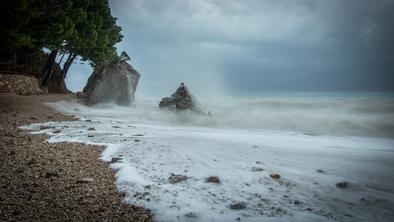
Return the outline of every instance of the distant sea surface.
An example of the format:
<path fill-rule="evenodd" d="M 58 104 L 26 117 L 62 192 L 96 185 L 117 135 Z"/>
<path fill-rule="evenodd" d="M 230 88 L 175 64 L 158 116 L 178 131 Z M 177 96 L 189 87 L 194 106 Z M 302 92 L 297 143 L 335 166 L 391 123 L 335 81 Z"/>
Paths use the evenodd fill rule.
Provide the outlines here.
<path fill-rule="evenodd" d="M 54 122 L 35 124 L 25 127 L 50 135 L 50 142 L 68 141 L 98 144 L 107 146 L 101 158 L 109 162 L 114 158 L 121 160 L 110 165 L 117 170 L 116 183 L 119 190 L 125 193 L 125 202 L 144 206 L 152 210 L 157 221 L 266 221 L 366 221 L 392 221 L 394 212 L 394 93 L 346 93 L 342 92 L 300 93 L 240 93 L 223 96 L 203 96 L 195 92 L 201 109 L 206 112 L 210 111 L 212 116 L 199 115 L 188 112 L 173 112 L 158 109 L 159 97 L 149 97 L 137 96 L 134 107 L 121 107 L 110 103 L 89 107 L 74 103 L 58 102 L 51 105 L 61 112 L 80 116 L 80 121 L 58 123 Z M 209 176 L 219 176 L 220 184 L 206 182 Z M 169 178 L 174 174 L 185 180 L 173 183 Z M 335 185 L 340 182 L 346 182 L 347 188 L 339 188 Z M 270 178 L 271 173 L 279 173 L 280 179 Z M 40 130 L 42 124 L 53 128 Z M 62 132 L 53 133 L 57 128 Z M 235 206 L 244 209 L 231 209 Z"/>

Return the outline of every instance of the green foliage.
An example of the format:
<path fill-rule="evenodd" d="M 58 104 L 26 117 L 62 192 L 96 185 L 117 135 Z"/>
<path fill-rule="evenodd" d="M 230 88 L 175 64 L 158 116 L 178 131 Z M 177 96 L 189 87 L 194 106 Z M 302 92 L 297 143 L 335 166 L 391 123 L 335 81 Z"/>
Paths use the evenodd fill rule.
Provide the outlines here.
<path fill-rule="evenodd" d="M 120 59 L 123 61 L 130 61 L 130 56 L 124 51 L 122 51 L 120 55 Z"/>
<path fill-rule="evenodd" d="M 116 18 L 111 15 L 108 0 L 14 0 L 10 1 L 0 0 L 0 31 L 1 51 L 14 52 L 22 49 L 26 49 L 39 51 L 46 48 L 52 51 L 57 49 L 61 52 L 79 56 L 84 61 L 88 61 L 93 66 L 105 60 L 116 61 L 122 59 L 117 54 L 115 45 L 122 40 L 121 27 L 116 24 Z"/>

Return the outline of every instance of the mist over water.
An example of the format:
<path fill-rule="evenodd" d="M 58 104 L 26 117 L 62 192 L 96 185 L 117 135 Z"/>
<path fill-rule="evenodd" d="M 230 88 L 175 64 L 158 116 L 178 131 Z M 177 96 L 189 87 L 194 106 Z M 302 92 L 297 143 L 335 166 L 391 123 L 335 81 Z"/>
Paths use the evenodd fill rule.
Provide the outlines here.
<path fill-rule="evenodd" d="M 284 131 L 309 135 L 353 136 L 394 138 L 394 97 L 392 93 L 244 93 L 224 96 L 217 96 L 209 98 L 203 97 L 198 98 L 203 111 L 209 111 L 213 114 L 212 118 L 191 113 L 176 113 L 158 110 L 157 105 L 161 98 L 155 97 L 137 97 L 134 109 L 127 111 L 129 118 L 145 119 L 154 122 L 159 122 L 163 124 L 169 124 L 218 128 L 231 128 Z M 115 109 L 112 112 L 122 112 Z"/>
<path fill-rule="evenodd" d="M 26 127 L 50 135 L 49 142 L 69 141 L 103 145 L 107 147 L 100 158 L 111 163 L 113 157 L 121 160 L 110 165 L 117 170 L 116 183 L 119 190 L 125 193 L 125 202 L 151 208 L 157 221 L 186 221 L 191 216 L 197 221 L 232 221 L 239 217 L 248 221 L 271 221 L 374 221 L 391 221 L 394 203 L 393 151 L 394 137 L 394 98 L 392 93 L 249 93 L 205 97 L 197 88 L 190 88 L 204 112 L 211 111 L 212 117 L 189 112 L 175 112 L 158 109 L 160 98 L 137 95 L 135 105 L 128 107 L 116 106 L 112 104 L 102 104 L 90 107 L 68 102 L 58 102 L 50 105 L 62 112 L 79 116 L 80 120 L 72 122 L 34 124 Z M 186 181 L 173 184 L 168 180 L 172 174 L 186 175 Z M 243 210 L 232 210 L 229 206 L 237 202 L 245 202 L 248 206 Z M 221 184 L 206 183 L 207 176 L 219 175 Z M 345 189 L 336 188 L 336 182 L 349 181 L 349 187 Z M 281 175 L 280 180 L 273 180 L 269 175 L 274 172 Z M 59 128 L 60 133 L 52 133 Z M 294 204 L 295 199 L 302 204 Z"/>

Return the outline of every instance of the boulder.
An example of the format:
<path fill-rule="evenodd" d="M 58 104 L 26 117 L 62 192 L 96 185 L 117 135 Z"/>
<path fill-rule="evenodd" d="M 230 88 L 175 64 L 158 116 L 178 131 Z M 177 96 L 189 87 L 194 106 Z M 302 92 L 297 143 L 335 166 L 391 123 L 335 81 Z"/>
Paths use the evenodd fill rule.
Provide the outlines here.
<path fill-rule="evenodd" d="M 93 104 L 107 102 L 113 102 L 119 105 L 123 105 L 127 106 L 134 102 L 134 96 L 140 76 L 140 74 L 129 64 L 125 61 L 121 61 L 116 63 L 106 62 L 97 65 L 94 71 L 88 80 L 87 84 L 84 88 L 82 93 L 78 93 L 78 98 L 82 98 L 87 100 L 87 102 Z"/>
<path fill-rule="evenodd" d="M 198 108 L 197 106 L 197 102 L 195 98 L 183 82 L 182 82 L 175 92 L 170 96 L 172 97 L 165 97 L 160 101 L 159 106 L 160 109 L 167 109 L 181 111 L 186 110 L 190 110 L 195 112 L 202 113 Z"/>

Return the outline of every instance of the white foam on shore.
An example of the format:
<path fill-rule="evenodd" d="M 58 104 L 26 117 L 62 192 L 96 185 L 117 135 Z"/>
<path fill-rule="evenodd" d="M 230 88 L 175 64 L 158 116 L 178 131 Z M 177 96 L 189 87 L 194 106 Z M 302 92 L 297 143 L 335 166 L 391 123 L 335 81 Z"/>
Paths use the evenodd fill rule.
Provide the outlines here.
<path fill-rule="evenodd" d="M 92 108 L 66 103 L 54 104 L 58 110 L 80 116 L 82 120 L 73 122 L 34 124 L 24 128 L 38 130 L 41 124 L 55 127 L 37 132 L 50 134 L 50 142 L 69 141 L 103 145 L 107 146 L 100 159 L 110 162 L 113 157 L 121 158 L 121 162 L 110 165 L 117 170 L 116 181 L 118 189 L 126 194 L 125 201 L 152 209 L 157 221 L 232 221 L 239 217 L 244 221 L 390 221 L 394 215 L 394 140 L 389 138 L 360 137 L 345 135 L 341 136 L 327 135 L 313 136 L 292 130 L 222 127 L 204 127 L 204 123 L 195 125 L 179 123 L 179 117 L 183 120 L 187 117 L 164 112 L 159 114 L 160 120 L 153 114 L 158 112 L 155 108 L 144 106 L 135 109 L 129 108 L 117 108 L 114 114 L 114 109 L 104 106 Z M 188 180 L 172 185 L 168 179 L 172 173 L 186 175 Z M 233 210 L 228 207 L 235 202 L 246 202 L 246 210 Z M 219 175 L 221 184 L 206 183 L 207 176 Z M 349 186 L 345 189 L 338 189 L 335 184 L 342 181 L 349 181 Z M 273 172 L 281 174 L 281 179 L 273 180 L 268 175 Z M 254 172 L 252 167 L 261 167 L 264 171 Z M 60 129 L 61 133 L 52 133 L 54 129 Z M 91 126 L 96 131 L 88 131 Z"/>

